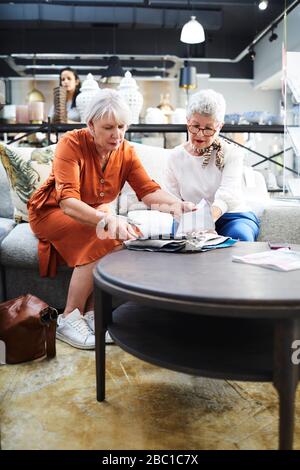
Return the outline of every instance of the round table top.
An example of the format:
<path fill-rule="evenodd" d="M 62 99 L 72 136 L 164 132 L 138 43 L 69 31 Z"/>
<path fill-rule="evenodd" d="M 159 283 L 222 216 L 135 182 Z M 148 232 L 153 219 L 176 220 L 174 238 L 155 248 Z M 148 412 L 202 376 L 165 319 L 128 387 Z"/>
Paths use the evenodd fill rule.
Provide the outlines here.
<path fill-rule="evenodd" d="M 232 256 L 260 252 L 269 250 L 267 243 L 261 242 L 239 242 L 228 248 L 196 253 L 165 253 L 125 250 L 112 253 L 104 257 L 98 264 L 95 271 L 95 278 L 96 284 L 113 294 L 134 294 L 142 298 L 160 300 L 164 305 L 168 302 L 178 303 L 184 306 L 191 304 L 216 306 L 220 308 L 238 307 L 270 309 L 270 317 L 272 309 L 284 309 L 288 316 L 300 314 L 300 270 L 283 272 L 252 265 L 232 262 Z M 300 251 L 300 245 L 293 245 L 293 249 Z"/>

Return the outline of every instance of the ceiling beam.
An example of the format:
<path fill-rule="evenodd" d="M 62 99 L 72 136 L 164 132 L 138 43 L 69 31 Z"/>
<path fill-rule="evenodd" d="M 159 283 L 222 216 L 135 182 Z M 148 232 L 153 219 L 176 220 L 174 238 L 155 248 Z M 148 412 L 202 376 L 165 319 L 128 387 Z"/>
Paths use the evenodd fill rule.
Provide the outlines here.
<path fill-rule="evenodd" d="M 114 25 L 119 26 L 134 25 L 140 28 L 152 27 L 177 28 L 181 27 L 185 22 L 189 20 L 191 15 L 197 15 L 197 11 L 193 9 L 184 10 L 178 9 L 145 8 L 143 7 L 129 8 L 113 6 L 102 6 L 98 8 L 94 8 L 86 3 L 84 6 L 72 5 L 64 6 L 47 3 L 42 5 L 33 4 L 27 5 L 23 3 L 0 6 L 0 25 L 9 24 L 13 28 L 20 28 L 19 22 L 24 23 L 23 27 L 33 22 L 38 22 L 38 25 L 41 29 L 45 24 L 58 23 L 68 23 L 69 27 L 75 27 L 79 24 L 83 24 Z M 223 17 L 221 9 L 206 9 L 201 11 L 201 24 L 208 30 L 214 31 L 220 29 L 223 24 Z"/>
<path fill-rule="evenodd" d="M 105 6 L 128 6 L 133 7 L 133 6 L 156 7 L 180 9 L 184 9 L 188 8 L 199 9 L 214 7 L 231 6 L 251 6 L 256 4 L 257 0 L 221 0 L 217 1 L 193 0 L 0 0 L 0 4 L 35 4 L 68 5 L 77 5 L 81 4 L 85 6 L 89 4 L 100 7 Z M 274 4 L 283 1 L 281 0 L 272 0 Z"/>

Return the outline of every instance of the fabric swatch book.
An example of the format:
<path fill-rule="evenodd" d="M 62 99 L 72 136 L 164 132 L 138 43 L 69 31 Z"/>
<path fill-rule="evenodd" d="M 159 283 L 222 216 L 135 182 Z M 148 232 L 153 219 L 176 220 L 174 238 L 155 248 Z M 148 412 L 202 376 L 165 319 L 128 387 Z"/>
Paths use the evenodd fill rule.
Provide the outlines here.
<path fill-rule="evenodd" d="M 128 240 L 123 243 L 128 249 L 146 251 L 175 252 L 197 252 L 208 251 L 214 249 L 230 247 L 237 241 L 229 237 L 224 237 L 219 235 L 215 232 L 208 232 L 193 238 L 179 239 L 144 239 Z"/>
<path fill-rule="evenodd" d="M 128 220 L 132 223 L 137 225 L 143 235 L 137 239 L 125 241 L 124 244 L 128 249 L 148 251 L 180 252 L 207 251 L 212 249 L 229 247 L 234 244 L 236 240 L 218 235 L 215 231 L 214 223 L 211 215 L 210 208 L 206 201 L 202 200 L 197 206 L 197 210 L 189 212 L 183 213 L 178 223 L 171 214 L 161 212 L 154 210 L 137 210 L 128 212 Z"/>
<path fill-rule="evenodd" d="M 215 227 L 211 214 L 210 208 L 207 202 L 203 198 L 197 206 L 197 210 L 183 213 L 179 221 L 175 220 L 172 214 L 158 211 L 156 210 L 137 210 L 128 212 L 128 218 L 131 223 L 136 224 L 143 234 L 143 237 L 139 237 L 139 239 L 149 239 L 166 238 L 179 239 L 186 238 L 187 235 L 196 234 L 207 230 L 214 231 Z"/>

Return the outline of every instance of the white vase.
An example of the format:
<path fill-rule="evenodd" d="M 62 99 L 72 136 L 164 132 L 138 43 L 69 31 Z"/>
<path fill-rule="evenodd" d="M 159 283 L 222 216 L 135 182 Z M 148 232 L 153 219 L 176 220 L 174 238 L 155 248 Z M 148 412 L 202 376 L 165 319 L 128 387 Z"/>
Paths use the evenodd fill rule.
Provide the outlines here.
<path fill-rule="evenodd" d="M 174 124 L 186 124 L 186 110 L 183 108 L 176 108 L 173 113 L 171 117 L 171 123 Z"/>
<path fill-rule="evenodd" d="M 80 114 L 81 122 L 85 122 L 87 108 L 94 95 L 98 92 L 99 88 L 98 83 L 90 72 L 87 76 L 86 80 L 84 80 L 80 89 L 80 93 L 76 96 L 76 106 Z"/>
<path fill-rule="evenodd" d="M 150 107 L 146 109 L 145 122 L 147 124 L 164 124 L 165 122 L 165 118 L 164 114 L 159 108 Z"/>
<path fill-rule="evenodd" d="M 139 92 L 137 84 L 135 79 L 133 78 L 131 72 L 127 71 L 124 78 L 121 81 L 118 90 L 120 94 L 127 103 L 131 110 L 132 116 L 132 124 L 139 124 L 139 117 L 143 104 L 143 95 Z"/>

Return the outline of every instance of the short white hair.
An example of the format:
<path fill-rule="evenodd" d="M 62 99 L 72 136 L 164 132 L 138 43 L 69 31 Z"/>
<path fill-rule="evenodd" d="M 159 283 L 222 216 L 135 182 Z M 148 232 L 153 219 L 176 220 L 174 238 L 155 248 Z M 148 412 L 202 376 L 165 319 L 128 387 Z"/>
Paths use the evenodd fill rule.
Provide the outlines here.
<path fill-rule="evenodd" d="M 86 111 L 85 120 L 88 127 L 90 122 L 93 122 L 106 116 L 113 116 L 119 124 L 126 124 L 128 127 L 131 123 L 131 111 L 128 105 L 119 93 L 113 89 L 106 88 L 102 89 L 99 89 L 88 105 Z"/>
<path fill-rule="evenodd" d="M 189 100 L 187 108 L 187 118 L 190 119 L 193 114 L 196 113 L 214 118 L 218 123 L 224 122 L 226 104 L 223 95 L 211 89 L 204 89 L 192 95 Z"/>

